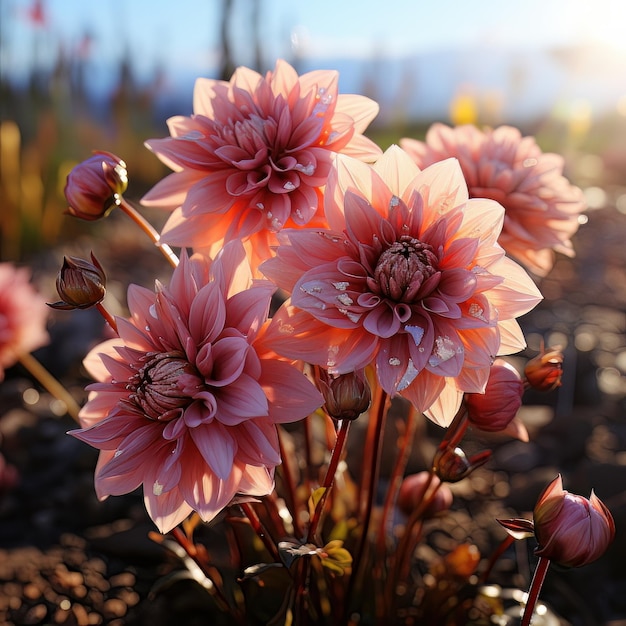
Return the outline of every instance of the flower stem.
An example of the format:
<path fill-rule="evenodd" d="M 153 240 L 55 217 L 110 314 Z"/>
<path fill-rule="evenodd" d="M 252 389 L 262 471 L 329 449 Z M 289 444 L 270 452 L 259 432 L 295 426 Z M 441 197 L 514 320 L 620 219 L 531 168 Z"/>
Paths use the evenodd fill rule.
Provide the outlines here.
<path fill-rule="evenodd" d="M 351 423 L 351 420 L 341 420 L 339 423 L 335 444 L 332 451 L 330 460 L 323 483 L 324 492 L 317 504 L 307 534 L 307 542 L 312 542 L 317 532 L 318 527 L 322 517 L 325 503 L 332 487 L 339 462 L 342 455 L 345 444 Z"/>
<path fill-rule="evenodd" d="M 275 562 L 282 563 L 276 544 L 270 536 L 254 509 L 250 503 L 241 503 L 240 506 L 242 510 L 250 522 L 251 526 L 263 543 Z"/>
<path fill-rule="evenodd" d="M 550 564 L 550 560 L 544 557 L 539 557 L 538 561 L 531 583 L 522 619 L 521 626 L 529 626 L 531 622 L 532 617 L 537 600 L 548 569 Z"/>
<path fill-rule="evenodd" d="M 417 423 L 417 410 L 411 404 L 407 417 L 398 454 L 389 481 L 389 485 L 385 499 L 376 544 L 376 554 L 374 570 L 374 578 L 380 585 L 386 577 L 386 550 L 387 530 L 392 509 L 397 499 L 398 493 L 402 483 L 405 468 L 411 451 Z M 387 615 L 387 596 L 384 592 L 376 595 L 380 601 L 376 607 L 378 619 Z"/>
<path fill-rule="evenodd" d="M 165 244 L 160 241 L 160 235 L 156 230 L 127 200 L 122 197 L 119 206 L 148 236 L 173 267 L 177 267 L 179 260 L 169 245 Z"/>
<path fill-rule="evenodd" d="M 384 428 L 388 407 L 389 396 L 378 384 L 375 388 L 373 411 L 370 417 L 364 454 L 360 499 L 359 503 L 363 516 L 361 532 L 356 550 L 353 556 L 353 568 L 346 596 L 346 610 L 350 611 L 350 600 L 359 590 L 365 554 L 368 539 L 381 460 Z"/>
<path fill-rule="evenodd" d="M 515 540 L 513 536 L 507 535 L 497 548 L 495 549 L 490 558 L 486 568 L 480 578 L 483 583 L 487 583 L 486 582 L 495 564 L 500 557 L 508 548 Z"/>
<path fill-rule="evenodd" d="M 224 594 L 221 584 L 221 577 L 219 573 L 201 559 L 195 545 L 180 528 L 176 527 L 169 533 L 183 549 L 189 558 L 197 565 L 204 575 L 211 582 L 210 593 L 214 595 L 218 605 L 224 611 L 230 612 L 231 608 L 229 603 Z M 239 616 L 239 621 L 241 624 L 241 616 Z M 217 584 L 219 580 L 220 584 Z"/>
<path fill-rule="evenodd" d="M 67 412 L 77 423 L 80 423 L 78 414 L 81 409 L 73 397 L 43 365 L 29 353 L 24 353 L 18 356 L 20 362 L 41 384 L 51 395 L 64 404 Z"/>
<path fill-rule="evenodd" d="M 379 526 L 377 545 L 378 554 L 383 555 L 384 553 L 386 533 L 391 510 L 396 500 L 403 478 L 404 471 L 412 448 L 412 444 L 417 424 L 417 411 L 413 405 L 411 405 L 408 413 L 401 444 L 400 445 L 400 450 L 390 476 L 389 485 L 384 504 L 380 527 Z"/>
<path fill-rule="evenodd" d="M 101 303 L 97 303 L 96 307 L 105 320 L 117 335 L 118 330 L 116 322 L 114 318 L 106 309 Z"/>
<path fill-rule="evenodd" d="M 278 436 L 280 456 L 281 456 L 281 473 L 285 488 L 285 499 L 290 510 L 293 522 L 294 531 L 297 537 L 301 537 L 303 533 L 301 526 L 300 515 L 300 508 L 297 496 L 296 487 L 294 483 L 291 465 L 291 458 L 286 452 L 282 438 L 284 436 L 282 429 L 279 429 Z"/>

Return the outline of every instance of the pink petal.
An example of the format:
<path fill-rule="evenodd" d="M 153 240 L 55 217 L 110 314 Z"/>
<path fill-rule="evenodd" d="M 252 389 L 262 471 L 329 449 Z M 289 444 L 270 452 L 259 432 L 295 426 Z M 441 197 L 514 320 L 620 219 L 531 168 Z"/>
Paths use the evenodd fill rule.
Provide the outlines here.
<path fill-rule="evenodd" d="M 189 433 L 196 447 L 207 464 L 220 480 L 226 480 L 229 476 L 231 472 L 236 451 L 237 451 L 237 444 L 228 428 L 215 421 L 210 424 L 201 425 L 195 428 L 190 429 Z"/>
<path fill-rule="evenodd" d="M 226 387 L 215 389 L 215 394 L 218 399 L 218 408 L 217 419 L 221 422 L 230 426 L 238 424 L 247 419 L 268 416 L 268 401 L 259 383 L 245 373 L 240 375 L 238 379 L 232 382 Z"/>
<path fill-rule="evenodd" d="M 280 423 L 292 422 L 303 418 L 310 414 L 322 405 L 323 399 L 321 395 L 311 383 L 308 378 L 298 371 L 290 364 L 273 359 L 262 359 L 262 373 L 259 382 L 268 400 L 269 406 L 269 417 L 273 422 Z"/>
<path fill-rule="evenodd" d="M 186 503 L 178 489 L 173 489 L 167 492 L 157 496 L 149 490 L 145 488 L 144 493 L 144 504 L 149 515 L 161 533 L 167 533 L 173 529 L 187 518 L 193 511 L 192 507 Z"/>

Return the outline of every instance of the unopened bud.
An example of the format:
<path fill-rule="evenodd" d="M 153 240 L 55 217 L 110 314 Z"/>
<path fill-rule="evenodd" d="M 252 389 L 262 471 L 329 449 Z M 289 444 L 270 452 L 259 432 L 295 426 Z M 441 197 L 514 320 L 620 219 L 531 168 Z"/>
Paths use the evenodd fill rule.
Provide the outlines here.
<path fill-rule="evenodd" d="M 324 370 L 321 370 L 318 380 L 318 386 L 325 400 L 325 411 L 333 418 L 339 420 L 355 420 L 368 409 L 371 401 L 371 394 L 370 387 L 362 369 L 333 377 Z"/>
<path fill-rule="evenodd" d="M 477 468 L 487 462 L 491 455 L 491 450 L 486 450 L 468 457 L 460 447 L 453 448 L 450 446 L 442 449 L 438 449 L 433 461 L 433 469 L 442 482 L 448 482 L 452 483 L 460 481 Z"/>
<path fill-rule="evenodd" d="M 515 368 L 503 359 L 496 359 L 491 367 L 488 381 L 484 393 L 468 393 L 464 396 L 469 420 L 473 425 L 482 430 L 492 432 L 503 431 L 515 417 L 522 403 L 522 397 L 524 390 L 523 383 L 519 374 Z"/>
<path fill-rule="evenodd" d="M 68 176 L 64 192 L 68 205 L 67 213 L 79 218 L 90 221 L 99 219 L 107 215 L 113 208 L 119 204 L 128 184 L 127 172 L 125 162 L 111 153 L 101 151 L 95 152 L 93 156 L 74 167 Z"/>
<path fill-rule="evenodd" d="M 410 516 L 412 512 L 422 505 L 428 488 L 436 490 L 430 501 L 424 508 L 422 518 L 428 518 L 432 517 L 438 513 L 449 509 L 453 500 L 453 495 L 448 485 L 441 483 L 440 479 L 436 476 L 430 477 L 430 472 L 423 471 L 418 473 L 409 475 L 404 478 L 401 484 L 397 500 L 397 506 L 405 515 Z"/>
<path fill-rule="evenodd" d="M 566 567 L 579 567 L 592 562 L 601 557 L 615 537 L 615 525 L 611 514 L 606 506 L 592 491 L 589 499 L 564 491 L 560 474 L 548 486 L 540 496 L 534 510 L 534 530 L 539 545 L 535 553 L 539 556 L 547 558 Z"/>
<path fill-rule="evenodd" d="M 555 346 L 551 348 L 546 352 L 542 346 L 541 353 L 527 362 L 524 372 L 529 385 L 533 388 L 542 391 L 551 391 L 561 385 L 562 369 L 562 365 L 564 358 L 560 346 Z"/>
<path fill-rule="evenodd" d="M 55 303 L 49 303 L 50 307 L 63 310 L 82 309 L 88 308 L 102 302 L 106 293 L 106 277 L 100 264 L 92 253 L 91 256 L 92 262 L 74 257 L 64 257 L 63 265 L 57 277 L 56 284 L 58 293 L 62 300 Z"/>

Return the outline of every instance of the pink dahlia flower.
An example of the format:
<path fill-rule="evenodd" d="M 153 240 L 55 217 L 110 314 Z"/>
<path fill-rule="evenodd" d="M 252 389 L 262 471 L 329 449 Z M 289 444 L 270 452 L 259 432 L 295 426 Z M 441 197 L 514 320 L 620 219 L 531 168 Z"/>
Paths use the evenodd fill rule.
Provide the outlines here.
<path fill-rule="evenodd" d="M 210 267 L 204 256 L 182 257 L 168 288 L 156 283 L 156 293 L 132 284 L 127 293 L 131 319 L 116 318 L 120 337 L 100 344 L 86 357 L 85 366 L 98 382 L 89 386 L 90 397 L 80 414 L 82 429 L 70 433 L 100 450 L 94 481 L 99 498 L 127 493 L 142 485 L 147 511 L 162 533 L 170 530 L 194 510 L 208 521 L 227 505 L 235 494 L 265 495 L 273 489 L 273 471 L 280 461 L 276 424 L 301 419 L 321 405 L 323 399 L 311 383 L 296 368 L 260 347 L 273 287 L 268 281 L 251 282 L 251 274 L 241 242 L 234 242 L 224 249 Z"/>
<path fill-rule="evenodd" d="M 269 245 L 275 242 L 274 233 L 286 226 L 303 226 L 312 221 L 321 210 L 322 188 L 325 184 L 334 153 L 341 152 L 366 160 L 376 160 L 381 150 L 361 134 L 378 112 L 378 104 L 362 95 L 338 95 L 338 73 L 334 71 L 313 71 L 299 77 L 293 67 L 280 59 L 273 70 L 264 77 L 245 67 L 237 68 L 229 82 L 210 79 L 197 79 L 194 94 L 194 114 L 190 117 L 176 116 L 168 121 L 171 137 L 151 140 L 145 143 L 174 172 L 158 183 L 142 200 L 143 204 L 175 209 L 163 230 L 162 237 L 168 244 L 210 249 L 211 256 L 226 241 L 236 238 L 248 239 L 256 260 L 270 257 Z"/>
<path fill-rule="evenodd" d="M 48 343 L 49 339 L 46 327 L 49 310 L 46 305 L 44 298 L 38 294 L 30 283 L 28 270 L 24 268 L 17 268 L 10 263 L 0 263 L 0 381 L 4 380 L 4 373 L 5 369 L 15 364 L 21 355 L 28 353 Z"/>
<path fill-rule="evenodd" d="M 482 131 L 470 124 L 452 128 L 436 122 L 428 131 L 425 142 L 404 138 L 399 143 L 414 159 L 418 166 L 422 168 L 449 157 L 456 157 L 459 161 L 472 198 L 490 198 L 505 206 L 505 219 L 499 242 L 508 253 L 539 276 L 545 276 L 554 265 L 554 250 L 569 256 L 574 255 L 570 239 L 579 228 L 578 216 L 586 208 L 581 189 L 570 184 L 563 174 L 564 161 L 560 155 L 542 152 L 533 137 L 523 137 L 518 129 L 508 126 Z"/>
<path fill-rule="evenodd" d="M 503 207 L 491 200 L 470 199 L 458 162 L 452 158 L 420 171 L 407 154 L 394 145 L 372 166 L 340 155 L 330 175 L 325 196 L 325 214 L 331 229 L 286 229 L 279 233 L 280 244 L 276 257 L 265 261 L 260 269 L 280 287 L 291 293 L 291 304 L 284 306 L 272 320 L 271 341 L 277 352 L 320 365 L 335 373 L 343 373 L 375 363 L 379 381 L 386 393 L 402 395 L 441 424 L 450 423 L 464 392 L 483 392 L 494 356 L 520 350 L 526 345 L 515 318 L 531 309 L 542 298 L 532 280 L 520 266 L 506 256 L 497 242 L 504 215 Z"/>

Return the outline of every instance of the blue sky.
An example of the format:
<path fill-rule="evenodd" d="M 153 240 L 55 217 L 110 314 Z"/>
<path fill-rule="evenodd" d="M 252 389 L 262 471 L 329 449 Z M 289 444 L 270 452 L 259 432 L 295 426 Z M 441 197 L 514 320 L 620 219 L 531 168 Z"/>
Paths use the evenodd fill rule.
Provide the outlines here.
<path fill-rule="evenodd" d="M 531 57 L 534 51 L 591 43 L 611 44 L 626 61 L 626 0 L 396 0 L 259 0 L 261 9 L 259 25 L 266 68 L 271 69 L 277 56 L 292 60 L 296 54 L 305 59 L 314 59 L 314 66 L 331 68 L 335 59 L 343 57 L 390 61 L 412 55 L 426 55 L 448 50 L 479 52 L 495 62 L 507 51 L 515 50 L 519 57 Z M 49 20 L 48 29 L 38 31 L 23 17 L 36 0 L 0 0 L 0 61 L 3 71 L 24 76 L 36 53 L 39 63 L 52 63 L 60 41 L 69 55 L 76 50 L 86 32 L 92 37 L 89 61 L 90 82 L 106 92 L 112 80 L 111 68 L 116 68 L 124 55 L 129 55 L 139 78 L 149 81 L 158 66 L 166 71 L 168 88 L 177 92 L 191 90 L 193 77 L 210 75 L 218 60 L 219 0 L 42 0 Z M 250 0 L 234 0 L 237 18 L 232 34 L 237 64 L 251 64 Z M 621 84 L 626 95 L 626 62 L 610 63 L 619 73 L 606 78 L 605 84 Z M 480 66 L 475 56 L 468 56 L 467 64 L 474 64 L 462 77 L 478 81 L 488 70 Z M 601 74 L 606 64 L 602 62 L 587 75 Z M 342 72 L 341 89 L 351 81 Z M 552 77 L 546 74 L 542 79 L 547 88 Z M 587 76 L 590 93 L 596 89 Z M 566 84 L 568 93 L 576 90 Z"/>
<path fill-rule="evenodd" d="M 369 57 L 375 54 L 394 56 L 461 46 L 551 46 L 603 40 L 625 48 L 626 3 L 621 0 L 428 0 L 261 0 L 261 22 L 267 58 L 292 54 L 292 41 L 297 44 L 299 53 L 322 59 L 342 55 Z M 128 47 L 137 64 L 149 67 L 159 62 L 169 69 L 184 68 L 204 69 L 214 60 L 219 2 L 215 0 L 109 0 L 98 2 L 79 0 L 43 0 L 50 22 L 48 44 L 60 38 L 70 47 L 78 42 L 86 31 L 94 36 L 94 52 L 116 58 Z M 19 64 L 29 58 L 28 46 L 34 35 L 33 30 L 21 16 L 34 0 L 1 0 L 4 58 L 10 53 L 10 62 Z M 242 64 L 247 60 L 249 34 L 243 26 L 235 32 Z M 235 0 L 235 13 L 245 17 L 251 5 L 250 0 Z"/>

